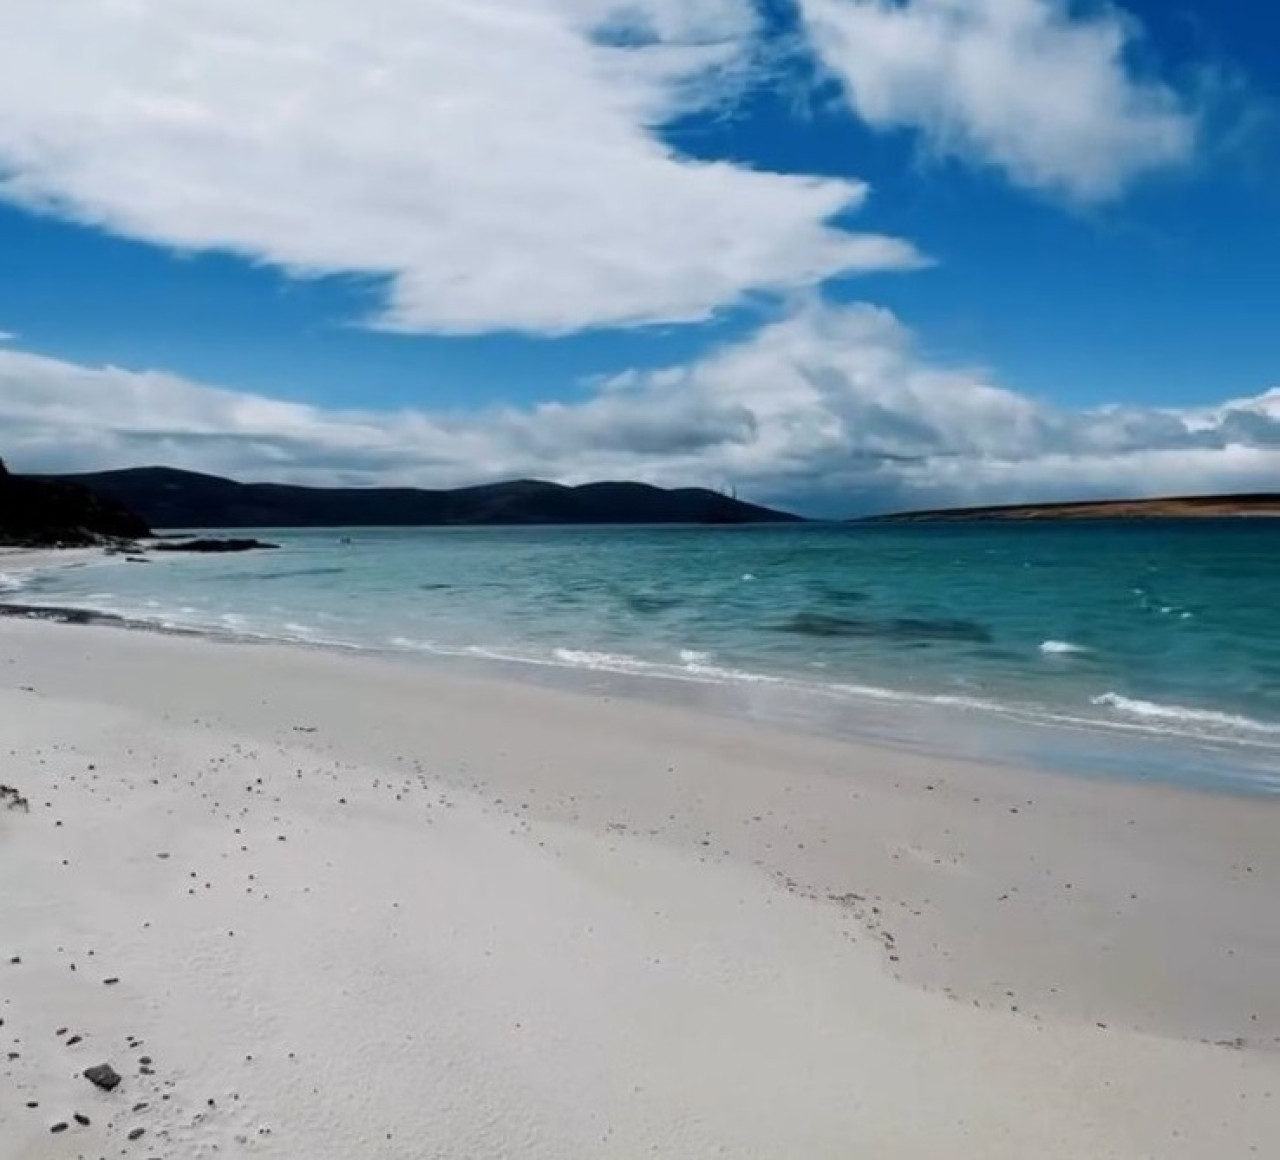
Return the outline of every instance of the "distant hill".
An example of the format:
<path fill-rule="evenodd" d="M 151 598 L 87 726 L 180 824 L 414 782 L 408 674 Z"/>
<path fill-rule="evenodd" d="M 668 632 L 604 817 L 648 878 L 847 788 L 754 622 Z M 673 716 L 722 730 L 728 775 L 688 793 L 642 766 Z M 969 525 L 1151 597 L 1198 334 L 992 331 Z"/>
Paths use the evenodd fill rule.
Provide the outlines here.
<path fill-rule="evenodd" d="M 126 506 L 104 497 L 79 483 L 11 475 L 0 460 L 0 545 L 32 547 L 92 545 L 118 539 L 133 539 L 148 536 L 151 530 L 145 521 Z"/>
<path fill-rule="evenodd" d="M 874 522 L 915 522 L 999 520 L 1004 521 L 1069 521 L 1111 519 L 1130 520 L 1280 516 L 1280 493 L 1256 493 L 1222 496 L 1199 496 L 1128 500 L 1112 500 L 993 506 L 918 511 L 871 517 Z"/>
<path fill-rule="evenodd" d="M 792 521 L 800 517 L 736 500 L 707 489 L 663 489 L 639 483 L 597 483 L 574 487 L 532 480 L 439 491 L 404 488 L 317 488 L 265 483 L 247 484 L 213 476 L 158 466 L 47 478 L 92 489 L 97 495 L 137 512 L 158 528 L 204 528 L 582 524 L 738 524 Z"/>

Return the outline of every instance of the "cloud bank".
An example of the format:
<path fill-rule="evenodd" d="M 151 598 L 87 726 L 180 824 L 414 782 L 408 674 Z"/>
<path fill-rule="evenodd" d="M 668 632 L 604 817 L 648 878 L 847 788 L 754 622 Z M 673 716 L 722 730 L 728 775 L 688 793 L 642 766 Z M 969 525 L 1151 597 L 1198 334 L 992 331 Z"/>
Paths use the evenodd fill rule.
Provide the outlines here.
<path fill-rule="evenodd" d="M 840 81 L 852 109 L 875 129 L 917 129 L 934 152 L 996 167 L 1017 185 L 1087 204 L 1111 199 L 1142 174 L 1187 161 L 1195 148 L 1196 128 L 1194 114 L 1170 87 L 1137 74 L 1128 59 L 1136 34 L 1134 21 L 1107 5 L 1085 15 L 1063 0 L 797 0 L 815 50 Z"/>
<path fill-rule="evenodd" d="M 492 410 L 482 413 L 337 411 L 207 386 L 162 373 L 79 365 L 9 348 L 0 350 L 0 427 L 14 468 L 49 471 L 160 463 L 237 476 L 308 483 L 456 485 L 488 479 L 536 476 L 570 482 L 623 477 L 671 485 L 736 486 L 742 495 L 829 515 L 953 503 L 1271 489 L 1280 484 L 1280 391 L 1195 409 L 1121 407 L 1071 410 L 1046 405 L 999 385 L 981 370 L 940 365 L 921 354 L 909 329 L 888 311 L 864 304 L 837 306 L 813 298 L 762 330 L 683 366 L 614 375 L 584 401 Z"/>
<path fill-rule="evenodd" d="M 300 275 L 367 275 L 376 303 L 371 324 L 396 331 L 465 334 L 507 329 L 555 335 L 598 326 L 700 320 L 755 293 L 788 291 L 843 274 L 912 267 L 920 258 L 906 241 L 836 228 L 831 218 L 860 207 L 868 191 L 858 182 L 761 172 L 740 164 L 691 161 L 662 143 L 657 129 L 679 116 L 712 109 L 738 92 L 759 44 L 758 16 L 753 0 L 314 0 L 302 6 L 258 0 L 173 0 L 149 4 L 101 0 L 8 0 L 0 46 L 0 200 L 142 241 L 191 251 L 224 250 Z"/>

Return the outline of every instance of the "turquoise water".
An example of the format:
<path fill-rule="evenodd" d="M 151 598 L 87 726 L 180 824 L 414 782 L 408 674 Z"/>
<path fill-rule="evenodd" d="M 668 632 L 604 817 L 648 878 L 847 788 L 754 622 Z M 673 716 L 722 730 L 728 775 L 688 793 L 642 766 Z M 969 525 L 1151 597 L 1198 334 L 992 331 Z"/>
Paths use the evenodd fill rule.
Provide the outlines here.
<path fill-rule="evenodd" d="M 1088 765 L 1106 748 L 1113 766 L 1173 770 L 1186 779 L 1231 777 L 1261 787 L 1280 780 L 1280 522 L 1258 520 L 1154 524 L 888 525 L 739 528 L 442 529 L 263 532 L 283 550 L 238 556 L 159 558 L 144 566 L 115 561 L 0 582 L 10 602 L 78 607 L 172 628 L 372 650 L 436 660 L 460 658 L 595 680 L 612 674 L 639 688 L 660 681 L 665 697 L 713 688 L 764 714 L 800 715 L 848 730 L 939 737 L 937 712 L 965 725 L 947 736 L 982 737 L 981 747 L 1056 749 Z"/>

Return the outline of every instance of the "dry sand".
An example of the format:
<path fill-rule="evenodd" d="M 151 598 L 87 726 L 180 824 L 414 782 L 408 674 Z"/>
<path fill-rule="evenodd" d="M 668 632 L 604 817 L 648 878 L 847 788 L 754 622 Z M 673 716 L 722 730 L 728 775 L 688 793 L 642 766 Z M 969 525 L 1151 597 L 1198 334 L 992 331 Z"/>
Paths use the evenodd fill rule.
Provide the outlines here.
<path fill-rule="evenodd" d="M 770 1157 L 779 1160 L 1268 1157 L 1280 1150 L 1280 811 L 1270 802 L 953 764 L 632 702 L 458 677 L 354 657 L 11 620 L 0 622 L 0 781 L 25 795 L 30 810 L 0 808 L 0 1160 L 236 1156 L 308 1160 L 407 1158 Z M 81 1073 L 107 1061 L 125 1078 L 107 1095 Z"/>

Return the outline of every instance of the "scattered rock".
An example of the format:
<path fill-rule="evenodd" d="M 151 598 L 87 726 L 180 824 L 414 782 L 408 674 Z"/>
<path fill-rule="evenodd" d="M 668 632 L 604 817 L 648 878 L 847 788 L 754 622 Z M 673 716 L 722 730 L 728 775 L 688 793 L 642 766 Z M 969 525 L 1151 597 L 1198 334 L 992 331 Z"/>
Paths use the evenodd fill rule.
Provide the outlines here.
<path fill-rule="evenodd" d="M 10 810 L 19 810 L 25 813 L 29 813 L 29 803 L 27 798 L 19 793 L 16 788 L 5 785 L 0 785 L 0 804 Z"/>
<path fill-rule="evenodd" d="M 121 1077 L 108 1063 L 87 1068 L 83 1075 L 97 1087 L 106 1091 L 113 1091 L 121 1083 Z"/>
<path fill-rule="evenodd" d="M 130 1141 L 134 1141 L 142 1137 L 145 1133 L 145 1128 L 139 1127 L 129 1131 L 127 1138 Z"/>

